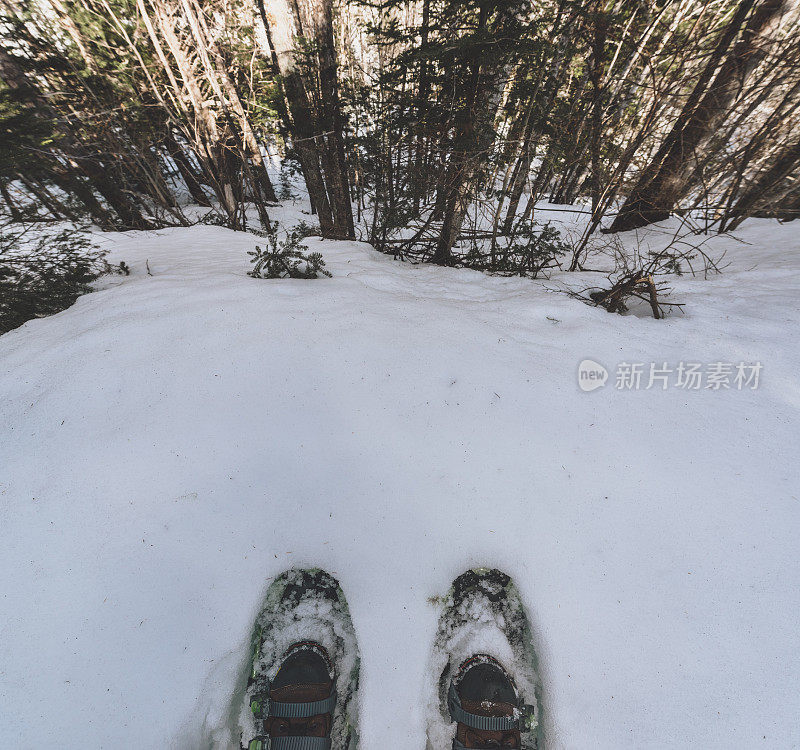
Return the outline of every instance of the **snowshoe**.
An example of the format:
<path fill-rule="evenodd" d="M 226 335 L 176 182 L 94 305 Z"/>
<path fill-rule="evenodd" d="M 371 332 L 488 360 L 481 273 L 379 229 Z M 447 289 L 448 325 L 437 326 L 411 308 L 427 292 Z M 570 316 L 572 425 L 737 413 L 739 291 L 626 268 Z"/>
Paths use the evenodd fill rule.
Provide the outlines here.
<path fill-rule="evenodd" d="M 282 574 L 269 586 L 263 606 L 256 620 L 252 640 L 252 658 L 247 687 L 239 716 L 240 743 L 243 750 L 358 750 L 357 697 L 360 661 L 357 643 L 346 600 L 337 580 L 321 569 L 292 569 Z"/>
<path fill-rule="evenodd" d="M 494 569 L 476 569 L 467 571 L 455 580 L 445 600 L 431 657 L 432 674 L 440 677 L 428 696 L 427 750 L 464 750 L 470 748 L 523 748 L 527 750 L 544 750 L 541 708 L 541 687 L 529 621 L 517 589 L 509 576 Z"/>

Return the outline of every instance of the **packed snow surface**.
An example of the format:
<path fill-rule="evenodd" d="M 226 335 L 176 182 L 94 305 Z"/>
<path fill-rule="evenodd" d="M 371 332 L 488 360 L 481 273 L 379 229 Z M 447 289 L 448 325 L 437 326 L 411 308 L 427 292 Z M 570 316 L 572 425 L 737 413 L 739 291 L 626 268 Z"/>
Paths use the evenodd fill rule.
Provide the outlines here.
<path fill-rule="evenodd" d="M 675 297 L 687 310 L 664 321 L 608 314 L 558 292 L 567 274 L 536 282 L 402 263 L 355 242 L 307 241 L 324 256 L 333 279 L 264 281 L 247 277 L 248 256 L 258 238 L 212 226 L 99 236 L 104 246 L 133 269 L 56 316 L 30 322 L 0 339 L 0 746 L 7 748 L 197 748 L 223 724 L 248 650 L 251 627 L 270 580 L 291 566 L 321 566 L 339 579 L 347 597 L 362 656 L 361 729 L 364 750 L 424 748 L 430 653 L 440 611 L 436 598 L 469 566 L 496 566 L 514 577 L 532 619 L 542 672 L 548 748 L 784 748 L 800 746 L 799 539 L 800 273 L 797 227 L 753 219 L 738 234 L 748 245 L 721 238 L 731 265 L 721 277 L 675 279 Z M 759 388 L 674 388 L 617 389 L 614 374 L 621 362 L 654 364 L 762 362 Z M 592 393 L 578 390 L 577 365 L 587 358 L 607 366 L 610 380 Z"/>

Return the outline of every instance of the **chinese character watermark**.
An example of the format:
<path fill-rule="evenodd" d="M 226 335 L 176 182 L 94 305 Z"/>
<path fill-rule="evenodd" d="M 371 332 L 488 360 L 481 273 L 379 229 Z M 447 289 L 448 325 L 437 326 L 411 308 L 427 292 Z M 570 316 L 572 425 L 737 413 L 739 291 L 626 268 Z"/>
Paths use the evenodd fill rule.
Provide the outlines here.
<path fill-rule="evenodd" d="M 679 362 L 673 365 L 666 362 L 636 363 L 623 361 L 618 364 L 613 379 L 614 387 L 618 390 L 666 390 L 670 388 L 699 391 L 704 390 L 754 390 L 758 388 L 763 367 L 761 362 Z M 578 385 L 582 391 L 589 392 L 604 386 L 609 378 L 609 372 L 601 363 L 586 359 L 580 363 L 578 369 Z"/>

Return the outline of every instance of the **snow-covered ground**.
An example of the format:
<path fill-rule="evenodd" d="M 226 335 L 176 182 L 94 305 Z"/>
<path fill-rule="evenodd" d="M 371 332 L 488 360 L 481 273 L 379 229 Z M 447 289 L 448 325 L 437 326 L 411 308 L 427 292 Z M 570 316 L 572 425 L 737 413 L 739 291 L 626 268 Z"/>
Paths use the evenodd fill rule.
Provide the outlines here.
<path fill-rule="evenodd" d="M 0 338 L 0 746 L 7 748 L 200 748 L 219 735 L 246 651 L 252 622 L 270 578 L 291 566 L 322 566 L 339 578 L 348 597 L 362 655 L 361 722 L 364 749 L 424 747 L 427 666 L 439 611 L 431 600 L 468 566 L 493 565 L 516 577 L 536 630 L 546 698 L 548 748 L 784 748 L 800 746 L 799 563 L 800 257 L 796 226 L 750 220 L 737 235 L 752 244 L 718 241 L 730 248 L 728 272 L 708 281 L 682 277 L 673 284 L 686 312 L 663 321 L 607 314 L 552 290 L 564 281 L 536 282 L 400 263 L 357 243 L 307 241 L 324 255 L 334 279 L 265 282 L 245 276 L 256 237 L 210 226 L 101 236 L 105 245 L 134 269 L 57 316 L 32 322 Z M 682 363 L 762 363 L 758 389 L 645 388 L 650 366 Z M 585 394 L 577 387 L 578 364 L 588 358 L 611 372 L 606 386 Z M 645 364 L 642 389 L 615 388 L 615 372 L 621 362 Z"/>

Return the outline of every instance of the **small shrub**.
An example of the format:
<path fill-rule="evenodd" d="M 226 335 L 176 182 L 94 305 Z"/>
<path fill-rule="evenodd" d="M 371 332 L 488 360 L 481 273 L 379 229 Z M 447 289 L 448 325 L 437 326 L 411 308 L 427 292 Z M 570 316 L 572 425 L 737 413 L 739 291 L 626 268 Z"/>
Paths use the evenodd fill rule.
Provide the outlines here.
<path fill-rule="evenodd" d="M 492 248 L 486 249 L 486 242 L 473 241 L 469 251 L 459 260 L 458 265 L 504 276 L 519 276 L 535 279 L 545 270 L 558 265 L 560 257 L 570 250 L 570 244 L 564 240 L 557 228 L 548 223 L 542 225 L 519 220 L 508 237 L 499 237 L 497 244 Z"/>
<path fill-rule="evenodd" d="M 518 220 L 508 234 L 493 234 L 489 232 L 464 229 L 451 251 L 449 266 L 476 270 L 498 276 L 519 276 L 535 279 L 548 269 L 560 266 L 560 258 L 572 249 L 570 243 L 564 239 L 558 229 L 549 222 L 544 224 Z M 376 246 L 380 251 L 393 254 L 395 258 L 406 259 L 416 262 L 431 261 L 437 238 L 420 232 L 409 240 L 390 240 Z"/>
<path fill-rule="evenodd" d="M 297 196 L 292 187 L 292 175 L 289 169 L 285 168 L 282 165 L 279 175 L 279 182 L 278 199 L 282 201 L 295 199 Z"/>
<path fill-rule="evenodd" d="M 270 229 L 264 233 L 267 245 L 264 249 L 257 245 L 255 251 L 248 253 L 254 266 L 247 274 L 255 278 L 268 279 L 282 278 L 313 279 L 323 276 L 331 277 L 331 273 L 324 268 L 325 264 L 321 253 L 308 253 L 308 247 L 301 242 L 302 238 L 309 235 L 303 233 L 304 229 L 309 229 L 308 224 L 294 229 L 280 242 L 277 233 L 278 223 L 274 222 Z"/>
<path fill-rule="evenodd" d="M 8 332 L 29 320 L 53 314 L 71 306 L 79 296 L 91 291 L 91 282 L 103 273 L 114 269 L 104 259 L 105 253 L 92 244 L 83 234 L 73 229 L 64 230 L 54 235 L 32 239 L 26 236 L 28 229 L 18 224 L 0 228 L 0 334 Z"/>
<path fill-rule="evenodd" d="M 318 224 L 309 224 L 306 222 L 301 220 L 293 229 L 293 233 L 297 235 L 298 239 L 302 239 L 313 236 L 321 236 L 321 230 Z"/>
<path fill-rule="evenodd" d="M 199 218 L 198 223 L 211 226 L 229 227 L 230 220 L 226 215 L 216 208 L 207 212 L 201 217 Z"/>
<path fill-rule="evenodd" d="M 713 259 L 702 249 L 706 241 L 695 242 L 692 235 L 682 235 L 678 231 L 664 249 L 656 251 L 644 248 L 637 243 L 631 250 L 625 247 L 617 234 L 599 241 L 593 251 L 613 260 L 614 268 L 607 276 L 608 284 L 605 288 L 591 288 L 580 290 L 570 290 L 568 294 L 587 303 L 602 307 L 612 313 L 625 314 L 637 300 L 647 303 L 654 319 L 662 319 L 674 309 L 682 311 L 684 303 L 669 301 L 672 290 L 665 278 L 683 275 L 685 264 L 693 274 L 697 272 L 691 263 L 701 257 L 704 265 L 704 273 L 721 271 L 718 264 L 723 258 Z"/>

